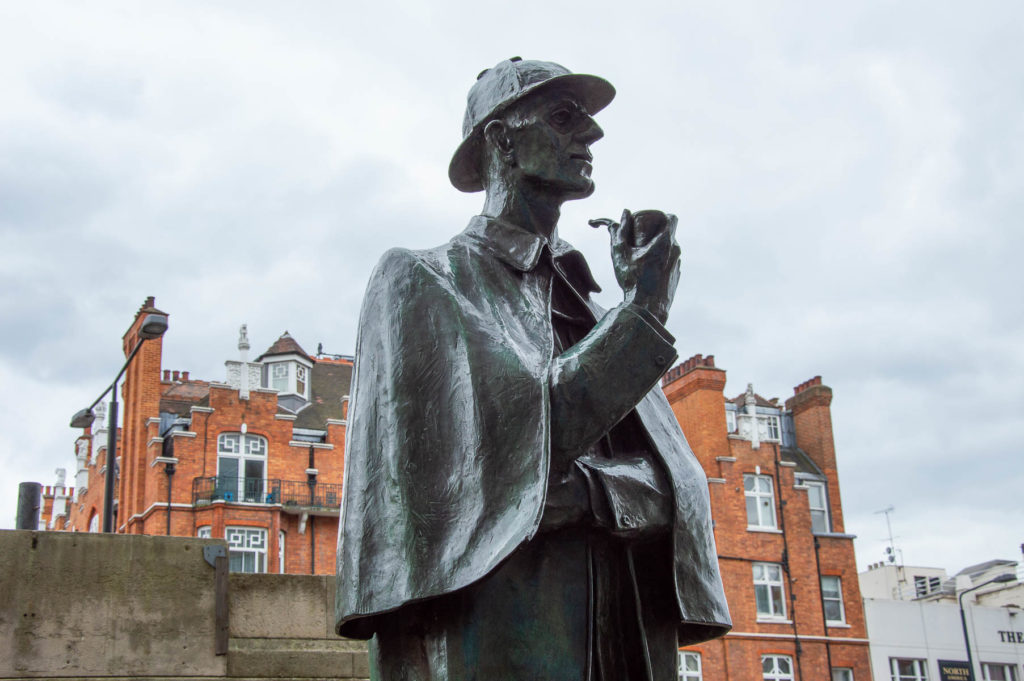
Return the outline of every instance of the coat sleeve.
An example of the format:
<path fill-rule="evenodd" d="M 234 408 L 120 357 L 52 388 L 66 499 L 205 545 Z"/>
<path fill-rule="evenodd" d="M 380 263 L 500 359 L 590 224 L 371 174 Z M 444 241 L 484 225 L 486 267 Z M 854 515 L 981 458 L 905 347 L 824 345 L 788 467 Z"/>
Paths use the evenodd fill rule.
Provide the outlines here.
<path fill-rule="evenodd" d="M 623 303 L 609 311 L 585 337 L 553 361 L 550 380 L 552 437 L 552 452 L 578 453 L 593 444 L 631 411 L 654 386 L 677 357 L 672 338 L 664 328 L 633 305 Z"/>

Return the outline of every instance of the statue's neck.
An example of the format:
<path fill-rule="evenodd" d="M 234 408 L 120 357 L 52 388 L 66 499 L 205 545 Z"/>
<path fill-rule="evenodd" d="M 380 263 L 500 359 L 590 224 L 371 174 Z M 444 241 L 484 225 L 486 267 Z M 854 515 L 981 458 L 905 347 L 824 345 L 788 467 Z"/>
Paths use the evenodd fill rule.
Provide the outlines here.
<path fill-rule="evenodd" d="M 541 191 L 537 191 L 528 186 L 519 185 L 511 187 L 501 185 L 488 188 L 482 214 L 492 217 L 506 220 L 550 240 L 554 236 L 560 214 L 560 207 L 564 200 Z"/>

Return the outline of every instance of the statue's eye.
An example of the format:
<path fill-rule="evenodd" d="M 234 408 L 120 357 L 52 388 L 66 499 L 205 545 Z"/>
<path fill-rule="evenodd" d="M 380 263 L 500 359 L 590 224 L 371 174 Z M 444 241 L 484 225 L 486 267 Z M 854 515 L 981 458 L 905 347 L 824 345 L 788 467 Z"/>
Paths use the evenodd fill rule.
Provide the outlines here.
<path fill-rule="evenodd" d="M 566 126 L 573 120 L 573 115 L 571 111 L 565 108 L 561 108 L 556 110 L 551 114 L 550 119 L 554 125 L 562 127 Z"/>

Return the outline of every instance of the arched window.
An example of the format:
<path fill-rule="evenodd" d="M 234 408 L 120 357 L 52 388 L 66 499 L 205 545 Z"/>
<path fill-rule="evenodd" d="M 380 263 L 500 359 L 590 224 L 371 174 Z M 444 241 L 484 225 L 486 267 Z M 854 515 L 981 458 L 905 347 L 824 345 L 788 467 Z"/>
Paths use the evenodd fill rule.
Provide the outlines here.
<path fill-rule="evenodd" d="M 261 436 L 241 433 L 223 433 L 218 436 L 217 498 L 229 501 L 264 502 L 267 450 L 267 440 Z"/>
<path fill-rule="evenodd" d="M 89 523 L 89 527 L 88 531 L 92 533 L 97 533 L 100 531 L 99 522 L 99 516 L 97 512 L 93 511 Z"/>

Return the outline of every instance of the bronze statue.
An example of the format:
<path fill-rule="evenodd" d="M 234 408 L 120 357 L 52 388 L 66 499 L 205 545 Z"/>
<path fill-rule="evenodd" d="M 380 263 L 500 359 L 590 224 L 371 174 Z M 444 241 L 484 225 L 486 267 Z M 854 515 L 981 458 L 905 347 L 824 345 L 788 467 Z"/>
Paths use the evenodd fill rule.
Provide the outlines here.
<path fill-rule="evenodd" d="M 665 324 L 680 272 L 675 217 L 658 211 L 624 212 L 620 221 L 592 221 L 610 228 L 612 261 L 625 300 L 607 312 L 590 300 L 598 289 L 582 255 L 557 235 L 561 203 L 592 194 L 590 145 L 604 135 L 592 116 L 610 103 L 616 91 L 601 77 L 571 73 L 558 64 L 513 58 L 483 72 L 469 93 L 462 142 L 450 163 L 449 178 L 463 192 L 486 191 L 483 212 L 444 246 L 422 251 L 391 249 L 371 276 L 361 315 L 349 417 L 341 527 L 338 546 L 337 633 L 369 639 L 373 679 L 429 680 L 666 681 L 676 678 L 676 647 L 723 635 L 731 626 L 718 569 L 705 478 L 658 384 L 677 356 Z"/>

